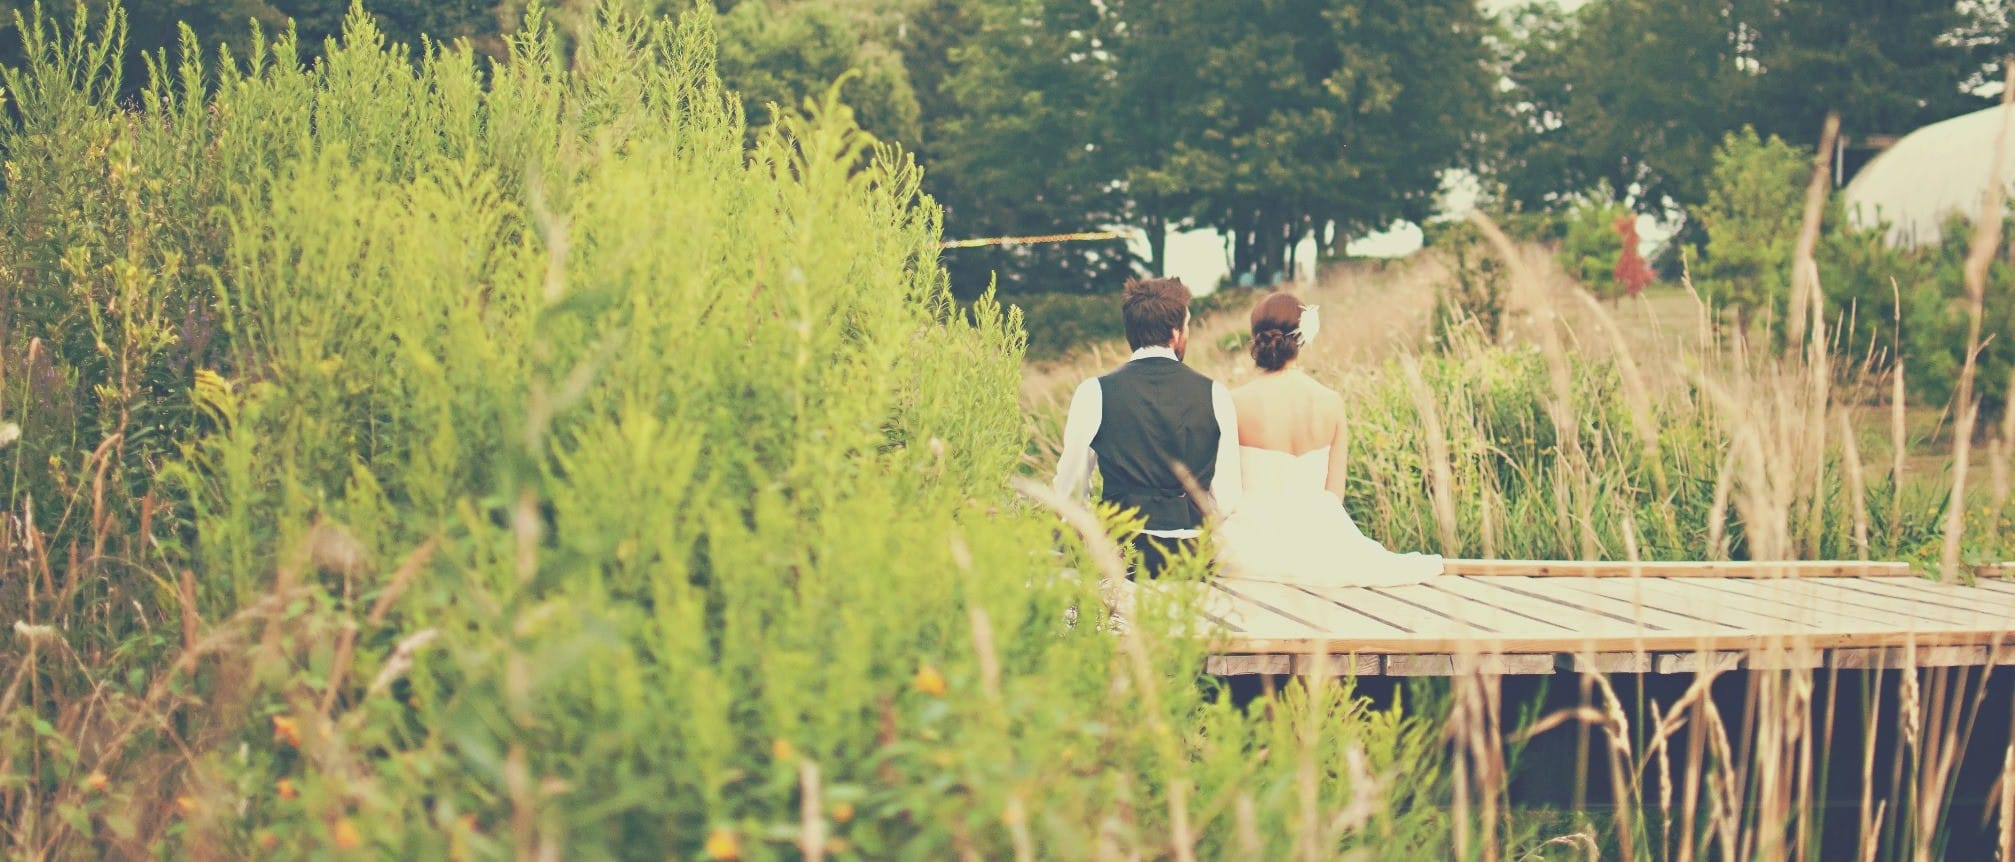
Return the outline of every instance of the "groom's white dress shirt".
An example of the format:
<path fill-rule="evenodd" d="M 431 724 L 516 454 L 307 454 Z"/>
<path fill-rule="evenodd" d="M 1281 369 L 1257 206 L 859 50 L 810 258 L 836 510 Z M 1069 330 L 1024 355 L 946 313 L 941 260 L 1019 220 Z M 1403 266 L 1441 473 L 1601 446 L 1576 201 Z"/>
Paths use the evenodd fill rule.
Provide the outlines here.
<path fill-rule="evenodd" d="M 1095 377 L 1084 381 L 1075 391 L 1065 425 L 1063 445 L 1054 489 L 1067 497 L 1082 499 L 1089 497 L 1091 476 L 1096 466 L 1096 456 L 1090 447 L 1102 424 L 1103 400 L 1099 379 Z M 1208 489 L 1220 513 L 1229 513 L 1237 508 L 1242 492 L 1242 482 L 1236 413 L 1233 400 L 1222 382 L 1212 381 L 1213 410 L 1220 429 L 1213 479 Z M 1129 361 L 1158 357 L 1181 360 L 1170 347 L 1151 346 L 1135 350 Z M 1166 538 L 1189 538 L 1201 535 L 1198 529 L 1180 530 L 1146 530 L 1145 534 Z"/>

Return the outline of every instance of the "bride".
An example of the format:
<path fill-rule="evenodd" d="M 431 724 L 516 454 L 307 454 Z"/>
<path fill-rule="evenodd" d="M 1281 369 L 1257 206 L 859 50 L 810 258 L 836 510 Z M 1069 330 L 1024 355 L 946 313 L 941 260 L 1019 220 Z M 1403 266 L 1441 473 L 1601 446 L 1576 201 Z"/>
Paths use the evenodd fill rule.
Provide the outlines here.
<path fill-rule="evenodd" d="M 1294 366 L 1301 348 L 1312 342 L 1320 325 L 1316 310 L 1287 293 L 1274 293 L 1261 300 L 1251 315 L 1251 351 L 1262 375 L 1233 391 L 1244 488 L 1243 502 L 1221 524 L 1217 533 L 1224 578 L 1268 581 L 1315 587 L 1388 586 L 1421 582 L 1443 572 L 1441 556 L 1391 552 L 1359 530 L 1340 500 L 1345 487 L 1345 408 L 1342 398 Z"/>

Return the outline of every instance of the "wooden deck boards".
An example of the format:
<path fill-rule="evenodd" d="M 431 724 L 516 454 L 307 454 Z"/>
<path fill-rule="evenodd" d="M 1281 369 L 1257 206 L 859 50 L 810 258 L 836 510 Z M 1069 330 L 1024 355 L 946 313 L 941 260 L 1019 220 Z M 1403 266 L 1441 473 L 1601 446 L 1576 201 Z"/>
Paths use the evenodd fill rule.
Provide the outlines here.
<path fill-rule="evenodd" d="M 1617 564 L 1495 563 L 1452 561 L 1452 573 L 1422 584 L 1392 587 L 1319 589 L 1261 582 L 1227 581 L 1199 588 L 1215 652 L 1208 671 L 1221 675 L 1310 673 L 1317 658 L 1330 674 L 1550 673 L 1560 670 L 1678 673 L 1713 667 L 1880 667 L 2015 664 L 2015 581 L 1984 578 L 1976 585 L 1943 585 L 1885 563 L 1811 563 L 1747 567 L 1740 564 L 1646 564 L 1635 578 L 1617 573 Z"/>

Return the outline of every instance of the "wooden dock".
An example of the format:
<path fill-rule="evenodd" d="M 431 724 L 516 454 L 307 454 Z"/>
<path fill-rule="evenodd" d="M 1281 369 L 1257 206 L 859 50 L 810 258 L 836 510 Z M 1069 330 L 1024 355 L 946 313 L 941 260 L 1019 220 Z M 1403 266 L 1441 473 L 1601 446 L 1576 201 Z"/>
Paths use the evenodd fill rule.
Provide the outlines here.
<path fill-rule="evenodd" d="M 2015 595 L 2015 567 L 2001 566 L 1980 572 L 1975 586 L 1940 584 L 1893 563 L 1676 563 L 1646 564 L 1451 560 L 1446 574 L 1427 583 L 1398 587 L 1314 589 L 1266 582 L 1231 580 L 1196 586 L 1216 646 L 1207 671 L 1219 675 L 1312 673 L 1409 676 L 1465 673 L 1540 674 L 1586 669 L 1612 673 L 1686 673 L 1709 668 L 1873 668 L 2015 664 Z"/>

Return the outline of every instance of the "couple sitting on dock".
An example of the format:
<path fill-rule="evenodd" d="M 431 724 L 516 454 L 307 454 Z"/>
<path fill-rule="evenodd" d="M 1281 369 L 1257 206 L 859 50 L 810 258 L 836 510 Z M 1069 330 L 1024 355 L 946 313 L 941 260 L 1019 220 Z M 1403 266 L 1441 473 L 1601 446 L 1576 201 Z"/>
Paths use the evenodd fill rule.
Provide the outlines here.
<path fill-rule="evenodd" d="M 1393 553 L 1360 531 L 1342 504 L 1345 412 L 1342 398 L 1295 367 L 1300 350 L 1311 343 L 1319 327 L 1318 311 L 1285 292 L 1262 298 L 1251 314 L 1251 353 L 1261 375 L 1234 391 L 1183 365 L 1188 340 L 1190 291 L 1179 279 L 1129 280 L 1122 301 L 1126 337 L 1134 352 L 1124 367 L 1080 384 L 1070 405 L 1055 488 L 1072 497 L 1088 496 L 1094 470 L 1102 476 L 1102 500 L 1140 513 L 1146 527 L 1133 541 L 1136 573 L 1155 578 L 1174 557 L 1195 552 L 1211 507 L 1219 517 L 1213 536 L 1219 577 L 1324 587 L 1397 585 L 1422 582 L 1443 572 L 1440 556 Z"/>

